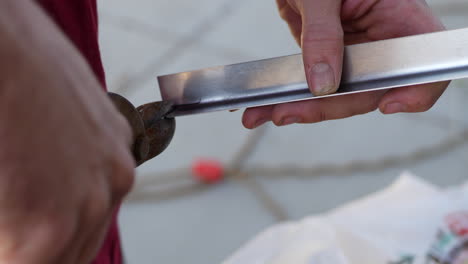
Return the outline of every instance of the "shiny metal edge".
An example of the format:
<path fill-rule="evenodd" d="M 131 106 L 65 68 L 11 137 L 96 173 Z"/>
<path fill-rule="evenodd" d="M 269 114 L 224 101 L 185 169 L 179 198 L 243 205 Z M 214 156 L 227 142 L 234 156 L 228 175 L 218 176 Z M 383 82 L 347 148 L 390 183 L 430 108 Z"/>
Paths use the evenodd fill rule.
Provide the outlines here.
<path fill-rule="evenodd" d="M 461 29 L 354 45 L 345 47 L 344 65 L 341 85 L 337 93 L 331 95 L 314 97 L 309 91 L 305 75 L 301 54 L 231 65 L 214 67 L 205 69 L 158 77 L 162 99 L 174 102 L 175 108 L 170 116 L 177 116 L 266 105 L 334 96 L 385 89 L 464 78 L 468 77 L 468 28 Z"/>

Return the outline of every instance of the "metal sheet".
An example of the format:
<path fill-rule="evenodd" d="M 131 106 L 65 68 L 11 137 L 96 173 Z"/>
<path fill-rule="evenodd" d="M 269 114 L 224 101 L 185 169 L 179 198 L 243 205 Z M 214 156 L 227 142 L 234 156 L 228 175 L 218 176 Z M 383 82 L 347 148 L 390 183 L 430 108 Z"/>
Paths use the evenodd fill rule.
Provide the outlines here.
<path fill-rule="evenodd" d="M 163 100 L 173 101 L 176 107 L 170 116 L 176 116 L 273 104 L 333 96 L 426 83 L 463 78 L 468 77 L 468 28 L 368 43 L 349 46 L 345 48 L 344 66 L 341 86 L 336 94 L 318 97 L 314 97 L 310 92 L 307 85 L 301 54 L 264 60 L 210 68 L 189 72 L 158 77 Z"/>

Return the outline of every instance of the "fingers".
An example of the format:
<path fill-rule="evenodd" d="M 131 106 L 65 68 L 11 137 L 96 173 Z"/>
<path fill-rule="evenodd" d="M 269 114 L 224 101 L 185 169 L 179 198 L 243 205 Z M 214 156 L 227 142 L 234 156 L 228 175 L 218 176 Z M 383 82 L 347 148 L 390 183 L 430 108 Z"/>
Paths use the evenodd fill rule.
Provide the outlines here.
<path fill-rule="evenodd" d="M 244 113 L 242 122 L 245 127 L 249 129 L 253 129 L 262 125 L 272 120 L 271 118 L 272 112 L 275 106 L 271 105 L 272 106 L 266 106 L 247 109 Z"/>
<path fill-rule="evenodd" d="M 341 79 L 344 46 L 343 39 L 343 30 L 341 24 L 340 14 L 341 10 L 341 0 L 328 0 L 326 1 L 303 1 L 299 8 L 302 16 L 302 44 L 304 64 L 309 87 L 314 95 L 321 95 L 333 93 L 337 90 Z"/>
<path fill-rule="evenodd" d="M 390 90 L 382 99 L 379 105 L 380 111 L 385 114 L 393 114 L 403 112 L 411 113 L 418 112 L 423 112 L 429 110 L 433 106 L 443 93 L 450 82 L 440 82 L 442 83 L 437 83 L 414 86 Z"/>
<path fill-rule="evenodd" d="M 363 114 L 376 110 L 381 97 L 382 97 L 385 92 L 383 91 L 374 92 L 357 94 L 306 101 L 289 104 L 278 105 L 274 110 L 272 114 L 272 119 L 275 124 L 279 126 L 283 126 L 292 124 L 291 121 L 297 121 L 293 123 L 315 123 L 327 120 L 332 120 L 344 118 L 356 115 Z"/>
<path fill-rule="evenodd" d="M 380 91 L 363 93 L 312 100 L 285 104 L 248 109 L 244 114 L 243 119 L 243 123 L 246 128 L 253 129 L 269 121 L 273 121 L 274 125 L 284 126 L 296 123 L 315 123 L 328 120 L 340 119 L 371 112 L 378 108 L 385 114 L 393 114 L 403 112 L 411 113 L 427 111 L 433 106 L 447 88 L 449 82 L 435 83 L 394 89 L 387 91 Z"/>
<path fill-rule="evenodd" d="M 356 115 L 364 114 L 376 110 L 382 97 L 387 91 L 376 91 L 374 92 L 362 93 L 343 96 L 332 97 L 299 102 L 290 103 L 273 106 L 264 107 L 247 110 L 244 114 L 243 123 L 246 128 L 252 129 L 257 127 L 267 121 L 272 120 L 275 125 L 280 126 L 284 126 L 296 123 L 315 123 L 327 120 L 331 120 L 344 118 Z"/>
<path fill-rule="evenodd" d="M 293 30 L 293 34 L 297 34 L 297 30 L 301 25 L 301 43 L 307 80 L 311 91 L 315 95 L 326 95 L 336 91 L 341 80 L 344 46 L 345 42 L 347 45 L 442 30 L 443 26 L 433 15 L 423 1 L 383 1 L 371 0 L 367 1 L 317 0 L 277 0 L 281 15 L 288 23 Z M 384 113 L 389 114 L 401 112 L 422 112 L 431 108 L 447 87 L 448 83 L 437 83 L 428 85 L 407 87 L 388 91 L 382 91 L 335 97 L 250 109 L 244 113 L 243 123 L 246 128 L 254 128 L 270 120 L 280 126 L 296 123 L 313 123 L 328 120 L 344 118 L 373 111 L 378 108 Z M 298 14 L 301 19 L 297 22 Z M 344 38 L 344 30 L 347 34 Z M 343 29 L 342 20 L 345 25 Z"/>

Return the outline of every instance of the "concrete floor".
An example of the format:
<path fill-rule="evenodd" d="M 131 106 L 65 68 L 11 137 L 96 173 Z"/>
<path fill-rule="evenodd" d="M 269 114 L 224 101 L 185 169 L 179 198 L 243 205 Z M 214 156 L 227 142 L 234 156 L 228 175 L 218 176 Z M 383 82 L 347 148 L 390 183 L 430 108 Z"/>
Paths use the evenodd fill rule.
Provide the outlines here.
<path fill-rule="evenodd" d="M 351 200 L 373 192 L 389 184 L 405 169 L 442 186 L 458 184 L 468 178 L 468 149 L 467 138 L 461 136 L 468 127 L 466 115 L 468 98 L 468 81 L 458 81 L 453 83 L 437 105 L 429 112 L 421 114 L 403 114 L 387 117 L 374 113 L 344 120 L 312 125 L 299 125 L 283 128 L 268 126 L 253 132 L 245 130 L 240 123 L 241 113 L 219 113 L 179 118 L 176 136 L 170 148 L 160 157 L 139 168 L 137 184 L 122 209 L 120 220 L 125 254 L 129 264 L 176 263 L 219 263 L 255 234 L 273 223 L 289 219 L 298 219 L 311 214 L 323 212 Z M 137 105 L 160 99 L 155 76 L 206 67 L 292 54 L 301 52 L 290 36 L 287 26 L 278 17 L 274 0 L 196 0 L 140 0 L 136 1 L 106 0 L 100 1 L 102 51 L 110 88 L 128 97 Z M 241 149 L 249 154 L 242 166 L 245 175 L 233 177 L 216 186 L 200 186 L 190 178 L 189 168 L 194 160 L 205 157 L 232 164 Z M 468 3 L 460 0 L 431 0 L 431 4 L 450 29 L 468 26 Z"/>

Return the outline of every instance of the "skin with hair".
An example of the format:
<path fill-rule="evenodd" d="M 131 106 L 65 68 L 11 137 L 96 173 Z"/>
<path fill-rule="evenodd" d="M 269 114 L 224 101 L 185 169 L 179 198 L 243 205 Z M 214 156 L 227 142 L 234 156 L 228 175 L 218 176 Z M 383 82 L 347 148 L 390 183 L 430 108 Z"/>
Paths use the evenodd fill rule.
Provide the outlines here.
<path fill-rule="evenodd" d="M 280 15 L 288 24 L 294 37 L 302 48 L 307 80 L 312 93 L 316 95 L 323 95 L 335 92 L 339 85 L 341 76 L 344 45 L 348 45 L 440 31 L 445 29 L 424 0 L 277 0 Z M 421 112 L 429 110 L 435 103 L 448 86 L 449 82 L 404 87 L 387 91 L 380 91 L 269 106 L 247 109 L 243 117 L 244 126 L 251 129 L 259 126 L 269 121 L 273 121 L 276 125 L 281 126 L 297 123 L 311 123 L 344 118 L 371 112 L 378 109 L 385 114 L 391 114 L 403 112 Z"/>
<path fill-rule="evenodd" d="M 0 135 L 1 142 L 0 155 L 0 264 L 77 264 L 90 263 L 97 253 L 106 234 L 114 212 L 132 185 L 135 165 L 130 153 L 131 131 L 127 123 L 110 102 L 85 60 L 55 25 L 32 0 L 1 0 L 0 5 Z"/>

